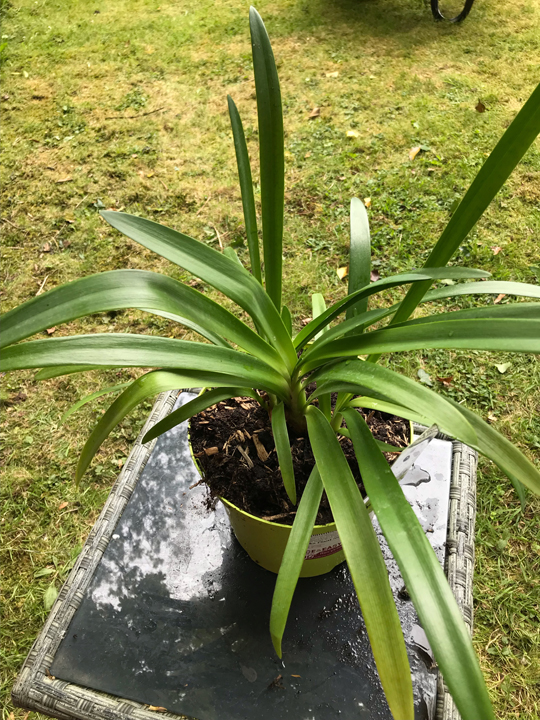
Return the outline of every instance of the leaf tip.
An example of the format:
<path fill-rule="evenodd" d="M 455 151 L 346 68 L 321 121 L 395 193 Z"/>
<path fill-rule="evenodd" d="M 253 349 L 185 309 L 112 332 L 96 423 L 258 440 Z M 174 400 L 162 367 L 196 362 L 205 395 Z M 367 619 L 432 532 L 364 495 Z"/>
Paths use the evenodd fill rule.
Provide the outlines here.
<path fill-rule="evenodd" d="M 271 632 L 271 637 L 274 649 L 279 658 L 282 659 L 282 652 L 281 637 L 278 636 L 272 633 Z"/>
<path fill-rule="evenodd" d="M 154 439 L 154 437 L 152 434 L 152 432 L 153 428 L 152 428 L 144 435 L 141 441 L 142 444 L 145 444 Z"/>

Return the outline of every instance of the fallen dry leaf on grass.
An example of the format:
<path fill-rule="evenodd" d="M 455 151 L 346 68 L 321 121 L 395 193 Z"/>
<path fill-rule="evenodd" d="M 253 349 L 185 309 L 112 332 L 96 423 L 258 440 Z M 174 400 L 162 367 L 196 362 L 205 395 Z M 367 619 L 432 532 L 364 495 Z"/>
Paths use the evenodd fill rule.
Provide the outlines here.
<path fill-rule="evenodd" d="M 348 266 L 343 266 L 345 267 L 338 268 L 336 271 L 338 276 L 340 280 L 344 279 L 348 274 Z"/>
<path fill-rule="evenodd" d="M 442 383 L 444 387 L 450 387 L 452 383 L 453 377 L 454 376 L 448 376 L 446 377 L 437 377 L 437 380 Z"/>
<path fill-rule="evenodd" d="M 56 181 L 56 184 L 58 184 L 70 182 L 72 181 L 72 177 L 65 177 L 67 178 L 60 179 Z"/>
<path fill-rule="evenodd" d="M 355 130 L 350 130 L 345 134 L 350 138 L 358 138 L 359 136 L 359 132 Z"/>
<path fill-rule="evenodd" d="M 502 249 L 500 246 L 493 246 L 491 248 L 493 255 L 496 255 L 500 253 Z"/>
<path fill-rule="evenodd" d="M 494 304 L 498 304 L 506 295 L 503 293 L 502 293 L 497 296 L 498 297 L 494 300 Z"/>
<path fill-rule="evenodd" d="M 370 208 L 371 206 L 371 199 L 370 197 L 366 197 L 365 199 L 364 197 L 364 204 L 366 208 Z"/>
<path fill-rule="evenodd" d="M 481 113 L 485 112 L 486 108 L 486 106 L 479 100 L 477 105 L 475 107 L 476 111 L 480 113 Z"/>
<path fill-rule="evenodd" d="M 371 270 L 370 273 L 370 280 L 371 282 L 375 282 L 379 280 L 380 278 L 380 273 L 376 270 Z"/>
<path fill-rule="evenodd" d="M 56 326 L 46 329 L 46 331 L 48 335 L 52 335 L 56 330 Z"/>
<path fill-rule="evenodd" d="M 409 152 L 409 158 L 412 162 L 420 152 L 421 150 L 420 146 L 416 146 L 412 148 L 411 148 Z"/>
<path fill-rule="evenodd" d="M 327 73 L 324 75 L 328 78 L 336 78 L 339 76 L 339 72 L 338 71 L 334 71 L 334 72 Z"/>
<path fill-rule="evenodd" d="M 310 113 L 308 117 L 310 118 L 308 119 L 314 119 L 320 117 L 320 107 L 315 107 Z"/>
<path fill-rule="evenodd" d="M 50 252 L 52 248 L 51 249 L 51 245 L 49 242 L 45 242 L 41 249 L 43 253 L 44 252 Z"/>
<path fill-rule="evenodd" d="M 61 503 L 60 503 L 58 507 L 58 510 L 61 510 L 67 507 L 69 502 L 65 501 Z"/>

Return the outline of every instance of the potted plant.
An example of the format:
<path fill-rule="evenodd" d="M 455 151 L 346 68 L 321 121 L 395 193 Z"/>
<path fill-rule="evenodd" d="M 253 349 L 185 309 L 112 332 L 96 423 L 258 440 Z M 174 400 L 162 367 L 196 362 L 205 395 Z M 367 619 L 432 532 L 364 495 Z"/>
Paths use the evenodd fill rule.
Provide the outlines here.
<path fill-rule="evenodd" d="M 146 441 L 224 399 L 239 395 L 251 397 L 269 411 L 284 486 L 293 505 L 297 500 L 287 428 L 308 434 L 316 464 L 297 507 L 277 578 L 269 627 L 278 655 L 294 588 L 301 572 L 323 490 L 327 495 L 364 617 L 380 677 L 392 713 L 397 720 L 413 719 L 413 695 L 407 654 L 384 563 L 368 511 L 341 450 L 337 435 L 347 435 L 352 441 L 369 500 L 398 563 L 436 659 L 464 720 L 494 717 L 488 695 L 465 625 L 438 561 L 387 462 L 357 408 L 379 409 L 441 428 L 490 458 L 506 473 L 522 497 L 524 485 L 540 493 L 540 472 L 518 449 L 471 411 L 376 363 L 381 353 L 427 348 L 443 348 L 540 353 L 540 302 L 494 305 L 409 319 L 419 304 L 459 295 L 500 294 L 540 298 L 540 287 L 520 283 L 488 281 L 485 271 L 445 266 L 540 131 L 540 85 L 533 93 L 480 171 L 422 268 L 370 283 L 370 249 L 367 213 L 360 200 L 352 200 L 349 283 L 347 296 L 327 309 L 321 296 L 314 297 L 314 319 L 294 335 L 290 312 L 281 302 L 284 189 L 283 124 L 279 83 L 271 47 L 262 19 L 252 7 L 250 16 L 259 128 L 263 260 L 261 264 L 252 177 L 242 124 L 232 98 L 228 100 L 239 174 L 251 270 L 244 268 L 231 248 L 219 252 L 179 232 L 141 218 L 111 211 L 100 213 L 113 227 L 218 289 L 249 315 L 252 326 L 188 285 L 156 273 L 137 270 L 116 270 L 87 277 L 53 289 L 2 316 L 2 371 L 41 367 L 37 377 L 42 379 L 104 367 L 156 367 L 130 384 L 102 417 L 84 446 L 76 473 L 79 481 L 105 437 L 140 401 L 167 389 L 205 387 L 206 391 L 159 423 L 144 437 Z M 210 342 L 204 343 L 132 334 L 86 335 L 20 342 L 49 327 L 92 313 L 136 307 L 190 327 Z M 368 310 L 368 298 L 387 289 L 410 284 L 406 298 L 389 308 Z M 473 280 L 429 291 L 434 279 Z M 315 382 L 315 390 L 306 395 L 307 384 Z M 385 327 L 375 327 L 385 318 L 392 318 Z M 331 393 L 338 393 L 333 407 Z"/>

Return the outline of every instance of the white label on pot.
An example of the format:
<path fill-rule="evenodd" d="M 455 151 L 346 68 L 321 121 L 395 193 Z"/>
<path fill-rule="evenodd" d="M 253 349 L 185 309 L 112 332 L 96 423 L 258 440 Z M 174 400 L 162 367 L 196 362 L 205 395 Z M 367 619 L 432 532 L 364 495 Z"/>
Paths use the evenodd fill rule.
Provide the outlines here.
<path fill-rule="evenodd" d="M 311 536 L 305 556 L 306 560 L 316 559 L 328 556 L 339 552 L 342 548 L 339 536 L 337 531 L 333 531 Z"/>

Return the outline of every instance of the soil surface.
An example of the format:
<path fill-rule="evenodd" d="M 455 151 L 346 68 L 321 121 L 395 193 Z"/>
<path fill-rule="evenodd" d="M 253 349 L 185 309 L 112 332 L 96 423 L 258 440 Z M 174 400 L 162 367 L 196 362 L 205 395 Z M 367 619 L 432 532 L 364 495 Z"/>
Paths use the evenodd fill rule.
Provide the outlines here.
<path fill-rule="evenodd" d="M 193 417 L 190 423 L 190 436 L 194 454 L 213 497 L 222 496 L 241 509 L 255 516 L 292 526 L 296 510 L 284 490 L 268 413 L 252 398 L 237 397 L 220 403 Z M 400 447 L 409 444 L 410 424 L 401 418 L 377 411 L 359 410 L 366 419 L 374 437 L 383 442 Z M 314 465 L 314 458 L 308 438 L 297 436 L 289 429 L 298 502 L 301 497 Z M 364 497 L 365 492 L 351 441 L 341 436 L 340 443 L 361 492 Z M 332 512 L 324 492 L 315 524 L 325 524 L 333 521 Z M 394 460 L 398 455 L 386 453 L 387 460 Z"/>

